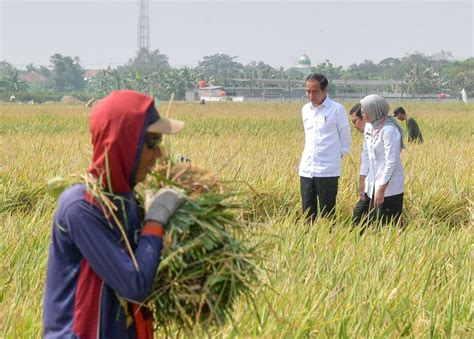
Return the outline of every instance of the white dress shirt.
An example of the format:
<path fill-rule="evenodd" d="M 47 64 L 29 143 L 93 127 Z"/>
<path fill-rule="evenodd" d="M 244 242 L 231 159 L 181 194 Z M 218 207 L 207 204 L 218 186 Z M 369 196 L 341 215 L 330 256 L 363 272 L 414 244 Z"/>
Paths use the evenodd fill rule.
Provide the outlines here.
<path fill-rule="evenodd" d="M 311 102 L 303 106 L 302 111 L 302 118 L 304 127 L 305 141 L 304 149 L 300 163 L 299 170 L 299 175 L 303 177 L 337 177 L 341 175 L 341 157 L 349 152 L 351 140 L 350 129 L 348 119 L 344 107 L 340 104 L 327 97 L 322 104 L 316 107 Z"/>
<path fill-rule="evenodd" d="M 400 158 L 401 148 L 401 134 L 395 126 L 391 125 L 386 125 L 376 131 L 370 123 L 365 123 L 364 138 L 360 175 L 366 175 L 365 186 L 365 191 L 371 199 L 375 190 L 375 193 L 381 185 L 388 184 L 385 190 L 385 197 L 396 195 L 404 192 L 404 173 Z"/>

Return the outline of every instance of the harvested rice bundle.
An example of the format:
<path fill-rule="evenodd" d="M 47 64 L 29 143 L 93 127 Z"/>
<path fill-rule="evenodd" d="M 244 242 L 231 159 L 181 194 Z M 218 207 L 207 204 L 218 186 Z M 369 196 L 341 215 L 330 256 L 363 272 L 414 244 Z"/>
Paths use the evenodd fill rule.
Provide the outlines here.
<path fill-rule="evenodd" d="M 185 190 L 190 198 L 198 198 L 201 194 L 210 192 L 219 193 L 223 193 L 226 188 L 222 182 L 218 179 L 216 175 L 209 171 L 200 168 L 188 163 L 178 163 L 170 166 L 166 165 L 157 166 L 154 172 L 149 175 L 152 179 L 148 181 L 148 186 L 155 189 L 171 185 L 176 186 Z"/>
<path fill-rule="evenodd" d="M 187 164 L 179 164 L 167 170 L 166 167 L 160 167 L 152 175 L 160 181 L 149 182 L 147 188 L 157 190 L 165 182 L 186 189 L 190 197 L 178 210 L 170 220 L 165 237 L 161 260 L 157 273 L 153 292 L 148 303 L 153 309 L 156 325 L 168 331 L 173 325 L 180 329 L 190 330 L 197 325 L 206 328 L 210 326 L 219 326 L 232 319 L 232 312 L 237 298 L 243 297 L 253 304 L 253 293 L 251 287 L 256 285 L 258 277 L 257 255 L 254 248 L 247 248 L 240 238 L 242 234 L 242 223 L 237 220 L 235 210 L 242 208 L 241 204 L 235 202 L 233 193 L 222 193 L 223 185 L 212 173 Z M 171 174 L 172 181 L 163 180 L 165 171 Z"/>
<path fill-rule="evenodd" d="M 152 293 L 145 304 L 153 311 L 156 329 L 164 329 L 168 334 L 172 327 L 179 330 L 191 331 L 198 325 L 205 330 L 213 326 L 220 326 L 231 319 L 234 306 L 238 298 L 242 297 L 251 305 L 255 305 L 252 287 L 258 286 L 258 259 L 255 247 L 249 248 L 243 242 L 244 235 L 243 224 L 237 217 L 243 206 L 235 198 L 237 193 L 226 193 L 223 183 L 211 173 L 188 164 L 179 164 L 172 166 L 160 166 L 151 175 L 154 179 L 148 181 L 142 188 L 146 191 L 155 191 L 165 186 L 175 186 L 184 189 L 188 195 L 185 203 L 178 209 L 169 221 Z M 56 198 L 67 187 L 76 183 L 84 183 L 88 191 L 100 205 L 104 212 L 112 217 L 119 228 L 134 264 L 139 269 L 133 253 L 125 235 L 124 227 L 114 213 L 117 209 L 111 199 L 117 196 L 103 190 L 96 179 L 89 176 L 72 175 L 65 178 L 57 177 L 48 181 L 48 192 Z M 166 179 L 170 175 L 171 179 Z"/>

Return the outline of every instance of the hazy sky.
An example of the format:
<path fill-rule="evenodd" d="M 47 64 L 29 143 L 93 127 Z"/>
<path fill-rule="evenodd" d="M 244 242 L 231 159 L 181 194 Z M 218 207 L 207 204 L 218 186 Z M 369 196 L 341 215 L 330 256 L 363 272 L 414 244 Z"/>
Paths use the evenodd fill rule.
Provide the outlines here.
<path fill-rule="evenodd" d="M 458 59 L 465 59 L 473 56 L 473 20 L 474 12 L 472 0 L 454 1 L 424 1 L 420 0 L 404 1 L 360 1 L 356 0 L 334 1 L 223 1 L 170 1 L 150 0 L 150 21 L 151 49 L 158 49 L 169 57 L 171 66 L 195 66 L 204 56 L 220 53 L 238 56 L 237 61 L 245 64 L 252 60 L 262 60 L 275 67 L 283 66 L 287 68 L 294 65 L 302 53 L 306 52 L 314 65 L 328 59 L 335 64 L 346 66 L 368 59 L 377 62 L 388 57 L 400 57 L 416 51 L 431 55 L 442 50 L 449 51 Z M 81 65 L 86 68 L 99 68 L 120 65 L 135 55 L 137 43 L 138 0 L 110 0 L 90 1 L 76 0 L 46 1 L 0 0 L 0 58 L 20 67 L 32 62 L 36 65 L 49 65 L 49 57 L 55 53 L 80 58 Z"/>

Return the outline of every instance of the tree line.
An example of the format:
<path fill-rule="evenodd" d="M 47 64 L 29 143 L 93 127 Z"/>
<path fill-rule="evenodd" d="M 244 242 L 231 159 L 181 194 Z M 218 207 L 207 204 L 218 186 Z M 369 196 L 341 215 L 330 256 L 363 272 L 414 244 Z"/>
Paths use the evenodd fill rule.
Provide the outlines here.
<path fill-rule="evenodd" d="M 204 80 L 209 84 L 218 86 L 239 87 L 251 86 L 251 80 L 264 79 L 301 80 L 306 76 L 297 67 L 283 68 L 276 68 L 262 61 L 252 61 L 245 65 L 236 61 L 237 57 L 224 54 L 216 54 L 203 57 L 196 67 L 171 67 L 166 55 L 157 50 L 139 49 L 135 56 L 124 64 L 114 68 L 109 67 L 87 78 L 86 71 L 80 64 L 79 58 L 57 54 L 51 55 L 49 66 L 28 64 L 25 69 L 18 69 L 6 61 L 0 62 L 0 99 L 6 100 L 12 95 L 24 100 L 35 100 L 39 102 L 50 100 L 57 100 L 65 94 L 73 95 L 82 99 L 103 97 L 113 90 L 120 89 L 133 89 L 147 93 L 160 99 L 168 99 L 174 92 L 176 99 L 183 99 L 187 90 L 195 88 L 198 80 Z M 413 95 L 433 94 L 442 92 L 456 97 L 463 87 L 471 98 L 474 94 L 474 57 L 460 61 L 454 59 L 451 53 L 443 51 L 430 56 L 417 52 L 399 58 L 391 57 L 376 63 L 368 59 L 358 64 L 353 64 L 346 68 L 334 65 L 328 60 L 312 67 L 311 71 L 323 73 L 330 79 L 383 80 L 399 80 L 403 82 L 404 92 Z M 27 78 L 27 74 L 35 76 L 34 80 Z"/>

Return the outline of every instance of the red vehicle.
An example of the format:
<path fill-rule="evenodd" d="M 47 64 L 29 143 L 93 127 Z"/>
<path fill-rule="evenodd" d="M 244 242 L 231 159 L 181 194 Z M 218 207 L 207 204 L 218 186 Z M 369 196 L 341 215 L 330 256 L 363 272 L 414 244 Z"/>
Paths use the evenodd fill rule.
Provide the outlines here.
<path fill-rule="evenodd" d="M 438 99 L 444 99 L 449 97 L 449 95 L 443 92 L 441 92 L 437 95 L 438 97 Z"/>

